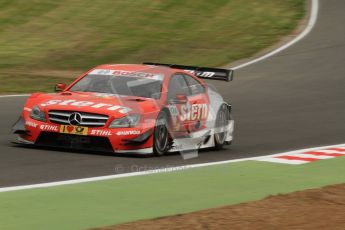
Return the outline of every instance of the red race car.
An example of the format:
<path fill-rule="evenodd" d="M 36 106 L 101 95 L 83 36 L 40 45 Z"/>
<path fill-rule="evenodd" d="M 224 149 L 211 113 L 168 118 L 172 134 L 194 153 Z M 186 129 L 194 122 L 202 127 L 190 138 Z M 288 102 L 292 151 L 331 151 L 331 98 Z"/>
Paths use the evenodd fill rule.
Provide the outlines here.
<path fill-rule="evenodd" d="M 133 153 L 162 155 L 168 152 L 190 150 L 213 147 L 219 149 L 232 141 L 234 122 L 231 115 L 231 105 L 225 102 L 221 95 L 199 78 L 215 79 L 229 81 L 233 78 L 233 70 L 213 68 L 151 63 L 142 64 L 112 64 L 102 65 L 92 69 L 81 76 L 68 86 L 61 83 L 55 86 L 56 93 L 34 93 L 27 100 L 20 117 L 11 130 L 18 135 L 18 143 L 81 149 L 119 153 Z"/>

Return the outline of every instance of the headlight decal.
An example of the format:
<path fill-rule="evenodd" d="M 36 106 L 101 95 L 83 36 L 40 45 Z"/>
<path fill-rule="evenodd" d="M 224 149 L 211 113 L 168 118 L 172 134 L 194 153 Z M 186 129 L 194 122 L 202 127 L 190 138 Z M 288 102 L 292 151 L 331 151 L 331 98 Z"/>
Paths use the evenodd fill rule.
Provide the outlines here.
<path fill-rule="evenodd" d="M 132 114 L 134 115 L 129 115 L 122 118 L 116 119 L 115 118 L 109 126 L 109 128 L 119 128 L 132 127 L 136 126 L 140 119 L 140 115 L 138 114 Z"/>
<path fill-rule="evenodd" d="M 34 106 L 31 112 L 30 113 L 30 118 L 34 119 L 35 120 L 42 121 L 46 121 L 45 113 L 43 111 L 42 112 L 38 106 Z"/>

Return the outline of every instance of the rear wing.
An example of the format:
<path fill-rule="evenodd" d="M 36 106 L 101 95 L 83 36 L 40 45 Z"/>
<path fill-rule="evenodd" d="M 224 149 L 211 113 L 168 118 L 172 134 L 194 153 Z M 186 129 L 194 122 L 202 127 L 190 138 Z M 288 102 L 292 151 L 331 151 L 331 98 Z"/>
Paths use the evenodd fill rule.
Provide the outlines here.
<path fill-rule="evenodd" d="M 160 66 L 164 66 L 176 69 L 180 69 L 188 72 L 200 78 L 202 78 L 216 80 L 232 81 L 233 79 L 234 71 L 230 69 L 222 69 L 218 68 L 202 67 L 191 66 L 172 64 L 153 63 L 151 62 L 145 62 L 142 64 L 149 65 Z"/>

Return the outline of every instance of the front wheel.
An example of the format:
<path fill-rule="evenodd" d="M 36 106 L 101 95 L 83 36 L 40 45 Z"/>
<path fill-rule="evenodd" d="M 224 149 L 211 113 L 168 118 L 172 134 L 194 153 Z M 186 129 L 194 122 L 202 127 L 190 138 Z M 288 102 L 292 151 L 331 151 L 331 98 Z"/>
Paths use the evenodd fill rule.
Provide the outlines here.
<path fill-rule="evenodd" d="M 154 131 L 153 150 L 154 154 L 158 156 L 164 155 L 169 149 L 169 141 L 170 139 L 168 127 L 168 116 L 166 112 L 162 111 L 158 116 L 156 122 L 155 128 Z"/>
<path fill-rule="evenodd" d="M 230 112 L 226 105 L 224 103 L 220 108 L 217 114 L 215 125 L 215 132 L 214 137 L 215 145 L 215 149 L 218 150 L 222 149 L 224 145 L 226 142 L 226 138 L 228 134 L 228 130 L 225 129 L 227 126 L 229 122 L 230 118 Z"/>

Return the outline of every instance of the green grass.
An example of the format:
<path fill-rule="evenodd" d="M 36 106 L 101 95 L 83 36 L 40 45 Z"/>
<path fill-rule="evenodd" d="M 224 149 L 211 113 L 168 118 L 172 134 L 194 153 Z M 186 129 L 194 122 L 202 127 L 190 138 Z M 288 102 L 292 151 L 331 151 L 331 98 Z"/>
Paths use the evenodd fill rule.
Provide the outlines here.
<path fill-rule="evenodd" d="M 139 63 L 145 61 L 153 61 L 210 66 L 220 66 L 241 58 L 248 57 L 277 41 L 282 36 L 287 34 L 293 30 L 304 13 L 304 0 L 217 0 L 213 1 L 205 0 L 168 0 L 160 1 L 142 0 L 138 1 L 130 0 L 62 0 L 58 1 L 36 0 L 0 0 L 0 93 L 23 92 L 29 92 L 37 90 L 48 91 L 52 88 L 48 83 L 64 80 L 61 76 L 46 74 L 51 70 L 72 70 L 76 72 L 81 72 L 101 63 Z M 31 83 L 26 79 L 29 75 L 35 77 L 35 82 Z M 27 84 L 17 84 L 22 80 Z M 36 72 L 41 72 L 37 77 Z M 4 87 L 3 82 L 8 82 Z"/>
<path fill-rule="evenodd" d="M 72 82 L 72 79 L 53 76 L 36 76 L 28 74 L 22 73 L 16 74 L 2 74 L 0 77 L 0 87 L 1 91 L 0 92 L 4 92 L 9 94 L 22 93 L 33 92 L 37 91 L 44 92 L 53 92 L 55 84 L 61 82 L 68 83 Z"/>
<path fill-rule="evenodd" d="M 249 161 L 167 173 L 156 174 L 65 186 L 0 193 L 0 229 L 10 230 L 15 229 L 83 229 L 163 216 L 189 212 L 261 199 L 269 195 L 279 194 L 345 182 L 345 156 L 333 159 L 320 161 L 299 166 Z"/>

